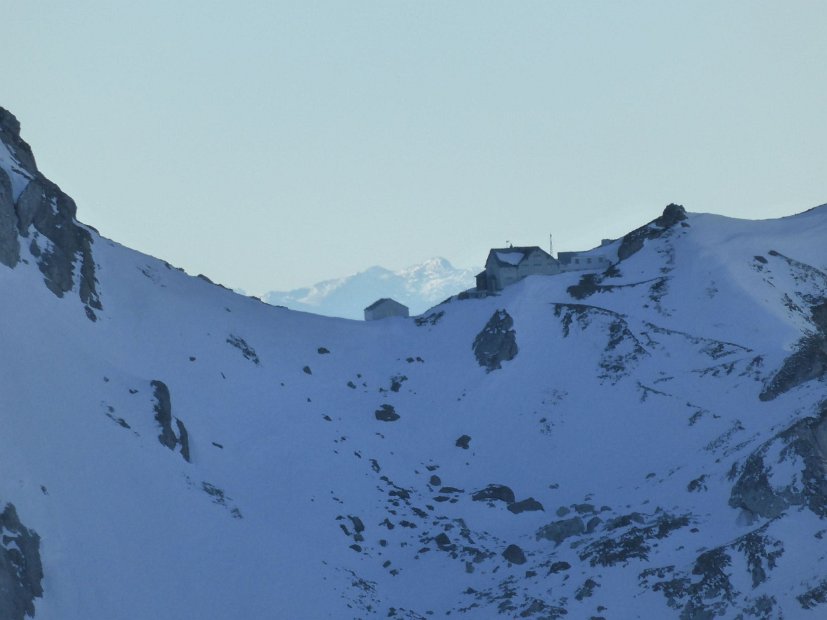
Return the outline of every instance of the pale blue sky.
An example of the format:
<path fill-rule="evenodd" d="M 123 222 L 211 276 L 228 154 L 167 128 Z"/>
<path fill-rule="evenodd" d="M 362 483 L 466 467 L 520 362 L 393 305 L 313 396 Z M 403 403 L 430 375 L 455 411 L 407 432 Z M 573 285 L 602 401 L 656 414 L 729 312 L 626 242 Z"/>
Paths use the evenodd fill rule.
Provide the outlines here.
<path fill-rule="evenodd" d="M 43 172 L 77 200 L 80 219 L 117 241 L 253 294 L 307 284 L 379 264 L 396 269 L 438 254 L 463 267 L 483 263 L 488 247 L 505 243 L 546 245 L 551 232 L 557 249 L 585 249 L 654 218 L 669 201 L 683 203 L 688 210 L 756 218 L 790 214 L 827 201 L 827 1 L 480 2 L 376 2 L 14 1 L 5 6 L 0 51 L 4 66 L 0 103 L 18 116 Z"/>

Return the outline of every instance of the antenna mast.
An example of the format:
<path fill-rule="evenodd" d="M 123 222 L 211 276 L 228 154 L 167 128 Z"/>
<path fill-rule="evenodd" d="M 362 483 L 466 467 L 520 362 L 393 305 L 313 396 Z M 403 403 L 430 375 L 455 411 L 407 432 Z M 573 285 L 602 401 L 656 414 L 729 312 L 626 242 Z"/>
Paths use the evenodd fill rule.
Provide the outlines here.
<path fill-rule="evenodd" d="M 549 234 L 549 254 L 553 256 L 553 243 L 552 234 Z"/>

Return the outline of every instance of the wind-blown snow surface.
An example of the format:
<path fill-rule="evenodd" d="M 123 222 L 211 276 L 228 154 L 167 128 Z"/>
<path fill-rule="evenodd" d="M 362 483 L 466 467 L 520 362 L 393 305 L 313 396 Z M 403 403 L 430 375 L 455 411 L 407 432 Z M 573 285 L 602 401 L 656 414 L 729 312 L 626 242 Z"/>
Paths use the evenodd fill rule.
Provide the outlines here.
<path fill-rule="evenodd" d="M 58 298 L 45 286 L 25 243 L 15 269 L 0 266 L 1 411 L 0 500 L 14 504 L 21 522 L 40 536 L 43 596 L 35 599 L 36 617 L 48 620 L 222 618 L 591 618 L 821 618 L 827 609 L 825 381 L 813 366 L 791 368 L 787 363 L 823 330 L 813 312 L 827 295 L 827 206 L 793 217 L 760 223 L 699 214 L 668 227 L 650 226 L 642 248 L 599 277 L 574 274 L 528 278 L 493 297 L 450 301 L 417 318 L 362 322 L 292 313 L 232 293 L 92 234 L 101 308 L 92 322 L 76 294 Z M 517 342 L 495 365 L 480 365 L 503 342 Z"/>
<path fill-rule="evenodd" d="M 264 301 L 273 305 L 281 305 L 291 309 L 329 316 L 357 319 L 363 319 L 363 309 L 381 297 L 390 297 L 408 306 L 412 314 L 419 314 L 449 297 L 474 286 L 476 270 L 456 268 L 444 258 L 432 258 L 420 264 L 396 271 L 376 266 L 359 273 L 340 278 L 323 281 L 312 286 L 284 292 L 272 291 L 263 296 Z"/>

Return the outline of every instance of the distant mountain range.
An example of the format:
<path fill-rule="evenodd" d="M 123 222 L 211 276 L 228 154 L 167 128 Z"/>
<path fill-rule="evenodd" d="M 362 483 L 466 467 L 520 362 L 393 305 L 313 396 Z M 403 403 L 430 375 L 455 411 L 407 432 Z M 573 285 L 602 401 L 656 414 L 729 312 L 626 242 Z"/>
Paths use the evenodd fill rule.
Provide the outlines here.
<path fill-rule="evenodd" d="M 264 295 L 262 299 L 272 305 L 284 306 L 290 309 L 309 312 L 322 315 L 358 319 L 363 319 L 363 309 L 379 298 L 390 297 L 408 306 L 412 315 L 420 314 L 450 296 L 474 286 L 474 276 L 480 269 L 469 269 L 455 268 L 447 259 L 436 257 L 395 272 L 378 265 L 356 274 L 317 283 L 311 286 L 287 291 L 273 291 Z"/>

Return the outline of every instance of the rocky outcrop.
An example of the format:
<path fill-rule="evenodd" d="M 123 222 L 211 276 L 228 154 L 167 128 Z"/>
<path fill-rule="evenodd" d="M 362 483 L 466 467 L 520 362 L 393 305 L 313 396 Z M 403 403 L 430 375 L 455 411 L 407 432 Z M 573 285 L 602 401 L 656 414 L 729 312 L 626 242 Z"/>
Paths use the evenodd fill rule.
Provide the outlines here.
<path fill-rule="evenodd" d="M 508 486 L 497 484 L 489 484 L 487 487 L 472 494 L 472 501 L 484 501 L 488 502 L 493 501 L 501 501 L 507 504 L 513 504 L 515 501 L 515 496 L 513 491 Z"/>
<path fill-rule="evenodd" d="M 20 257 L 20 246 L 18 236 L 11 182 L 9 177 L 4 170 L 0 167 L 0 263 L 10 267 L 16 266 Z"/>
<path fill-rule="evenodd" d="M 618 251 L 618 257 L 621 261 L 627 259 L 641 249 L 647 239 L 654 239 L 659 237 L 679 223 L 687 219 L 687 215 L 683 206 L 672 203 L 667 206 L 662 215 L 648 224 L 633 231 L 624 236 Z"/>
<path fill-rule="evenodd" d="M 383 404 L 374 413 L 375 418 L 380 421 L 389 422 L 393 422 L 400 419 L 400 415 L 396 413 L 395 408 L 391 405 L 387 404 Z"/>
<path fill-rule="evenodd" d="M 764 594 L 753 597 L 751 592 L 743 592 L 738 589 L 742 584 L 751 582 L 753 590 L 766 581 L 770 572 L 775 569 L 777 561 L 784 553 L 783 543 L 767 534 L 769 523 L 737 539 L 731 543 L 708 550 L 698 555 L 690 570 L 676 570 L 675 566 L 646 569 L 639 574 L 640 584 L 664 595 L 670 607 L 681 612 L 679 618 L 690 620 L 709 620 L 720 617 L 755 618 L 782 618 L 782 614 L 772 613 L 777 605 L 775 599 Z M 746 568 L 747 575 L 736 574 Z M 736 616 L 732 615 L 735 611 L 743 612 Z"/>
<path fill-rule="evenodd" d="M 20 259 L 20 236 L 29 240 L 28 245 L 50 291 L 60 298 L 70 291 L 76 290 L 90 320 L 96 320 L 95 310 L 101 310 L 101 305 L 95 274 L 95 265 L 92 254 L 92 236 L 88 229 L 77 222 L 75 202 L 38 171 L 30 148 L 20 137 L 18 120 L 10 113 L 0 107 L 0 139 L 19 164 L 17 173 L 30 180 L 15 201 L 12 194 L 10 179 L 4 170 L 0 176 L 0 262 L 13 268 Z"/>
<path fill-rule="evenodd" d="M 183 422 L 179 419 L 172 416 L 171 398 L 168 387 L 161 381 L 155 380 L 150 383 L 154 390 L 155 406 L 154 404 L 155 419 L 161 428 L 161 432 L 158 437 L 160 443 L 171 450 L 175 451 L 177 446 L 180 446 L 180 451 L 185 461 L 190 462 L 190 450 L 188 433 Z M 179 433 L 176 434 L 172 426 L 173 418 Z"/>
<path fill-rule="evenodd" d="M 815 329 L 812 333 L 806 335 L 797 344 L 794 352 L 784 362 L 781 368 L 772 378 L 758 397 L 763 401 L 769 401 L 790 390 L 804 383 L 827 376 L 827 301 L 814 305 L 811 309 L 811 319 Z"/>
<path fill-rule="evenodd" d="M 519 565 L 525 564 L 527 560 L 524 552 L 517 544 L 510 544 L 502 553 L 503 558 L 510 563 Z"/>
<path fill-rule="evenodd" d="M 479 364 L 486 368 L 488 372 L 501 368 L 501 362 L 513 360 L 518 352 L 516 340 L 516 333 L 513 329 L 513 318 L 503 309 L 495 312 L 480 333 L 476 336 L 472 348 Z"/>
<path fill-rule="evenodd" d="M 2 534 L 0 541 L 0 618 L 7 620 L 21 620 L 35 615 L 34 599 L 43 596 L 42 580 L 43 572 L 40 555 L 40 538 L 37 533 L 25 527 L 21 522 L 13 505 L 9 503 L 0 515 L 0 530 Z"/>
<path fill-rule="evenodd" d="M 821 517 L 827 517 L 827 478 L 824 473 L 827 460 L 827 400 L 821 406 L 819 415 L 802 419 L 763 444 L 748 457 L 731 492 L 729 503 L 732 507 L 743 509 L 754 515 L 769 519 L 778 517 L 791 506 L 805 506 Z M 786 472 L 783 476 L 776 471 Z"/>
<path fill-rule="evenodd" d="M 557 545 L 561 544 L 564 540 L 570 537 L 579 535 L 585 532 L 586 528 L 582 520 L 578 517 L 572 517 L 572 518 L 560 520 L 550 523 L 542 527 L 536 534 L 537 539 L 545 539 L 553 541 Z"/>

